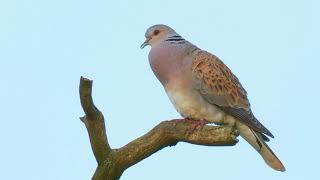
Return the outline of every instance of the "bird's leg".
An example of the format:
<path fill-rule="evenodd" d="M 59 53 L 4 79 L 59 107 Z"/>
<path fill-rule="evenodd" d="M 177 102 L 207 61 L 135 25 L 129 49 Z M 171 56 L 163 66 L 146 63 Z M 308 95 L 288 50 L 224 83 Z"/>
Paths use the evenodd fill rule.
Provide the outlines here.
<path fill-rule="evenodd" d="M 171 121 L 175 123 L 179 123 L 187 121 L 189 119 L 184 119 L 180 118 L 182 119 L 172 119 Z"/>
<path fill-rule="evenodd" d="M 183 123 L 189 121 L 193 121 L 193 120 L 189 118 L 186 118 L 182 119 L 176 119 L 170 120 L 175 123 L 174 127 L 176 127 L 178 123 Z"/>
<path fill-rule="evenodd" d="M 202 120 L 193 120 L 194 122 L 193 126 L 190 133 L 191 135 L 197 128 L 202 129 L 206 124 L 211 123 L 205 119 L 200 119 Z"/>
<path fill-rule="evenodd" d="M 191 118 L 185 118 L 183 119 L 176 119 L 170 120 L 175 123 L 174 127 L 176 127 L 178 123 L 191 122 L 192 124 L 191 123 L 191 128 L 189 130 L 189 134 L 192 134 L 195 130 L 199 128 L 200 129 L 202 129 L 206 124 L 211 123 L 205 119 L 196 120 Z"/>

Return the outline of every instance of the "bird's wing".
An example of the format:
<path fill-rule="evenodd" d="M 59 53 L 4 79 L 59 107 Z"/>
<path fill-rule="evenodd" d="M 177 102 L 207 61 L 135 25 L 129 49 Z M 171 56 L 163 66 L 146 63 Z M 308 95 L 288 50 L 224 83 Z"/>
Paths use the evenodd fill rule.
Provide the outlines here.
<path fill-rule="evenodd" d="M 217 57 L 205 51 L 200 51 L 194 55 L 192 62 L 192 73 L 194 81 L 194 84 L 196 88 L 205 100 L 212 104 L 216 105 L 228 114 L 233 116 L 257 132 L 273 137 L 270 131 L 261 124 L 255 117 L 252 112 L 250 108 L 250 104 L 247 97 L 247 93 L 240 83 L 238 79 L 224 63 Z"/>

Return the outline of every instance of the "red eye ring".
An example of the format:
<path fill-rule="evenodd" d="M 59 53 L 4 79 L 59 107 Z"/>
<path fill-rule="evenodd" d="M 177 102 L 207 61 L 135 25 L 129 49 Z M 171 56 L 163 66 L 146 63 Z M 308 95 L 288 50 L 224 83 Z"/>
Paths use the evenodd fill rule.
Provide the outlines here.
<path fill-rule="evenodd" d="M 157 35 L 161 32 L 159 30 L 155 30 L 153 34 L 156 35 Z"/>

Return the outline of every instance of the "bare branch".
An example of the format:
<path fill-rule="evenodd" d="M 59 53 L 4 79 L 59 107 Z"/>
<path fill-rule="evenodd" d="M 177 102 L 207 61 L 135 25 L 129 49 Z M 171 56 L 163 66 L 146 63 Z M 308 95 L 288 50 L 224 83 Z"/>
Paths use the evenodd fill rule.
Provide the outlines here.
<path fill-rule="evenodd" d="M 93 102 L 92 95 L 92 86 L 93 82 L 90 80 L 83 77 L 81 77 L 80 80 L 80 84 L 79 91 L 81 104 L 86 116 L 91 117 L 95 117 L 100 115 L 101 114 L 94 104 Z"/>
<path fill-rule="evenodd" d="M 135 164 L 151 155 L 165 147 L 175 145 L 179 142 L 185 142 L 193 144 L 201 145 L 214 146 L 226 146 L 233 145 L 237 143 L 237 134 L 234 134 L 231 128 L 226 128 L 219 126 L 204 126 L 203 128 L 192 131 L 193 123 L 189 121 L 177 123 L 173 121 L 164 121 L 159 124 L 146 134 L 139 138 L 129 143 L 123 147 L 115 150 L 118 160 L 125 169 Z"/>
<path fill-rule="evenodd" d="M 179 142 L 185 142 L 193 144 L 211 146 L 227 146 L 234 145 L 238 142 L 236 138 L 238 135 L 231 128 L 216 126 L 204 126 L 203 128 L 192 130 L 193 123 L 189 121 L 181 122 L 178 123 L 174 121 L 165 121 L 160 123 L 146 134 L 129 143 L 123 147 L 118 149 L 111 149 L 108 143 L 105 127 L 103 115 L 94 105 L 91 94 L 92 92 L 92 81 L 81 77 L 80 84 L 80 94 L 81 104 L 86 114 L 87 115 L 80 119 L 85 123 L 89 136 L 92 148 L 98 164 L 96 171 L 92 179 L 97 180 L 118 180 L 126 169 L 165 147 L 175 145 Z"/>
<path fill-rule="evenodd" d="M 84 122 L 88 132 L 92 149 L 96 159 L 98 163 L 99 164 L 105 160 L 110 152 L 111 152 L 111 149 L 108 143 L 105 127 L 104 119 L 103 115 L 95 106 L 93 102 L 92 95 L 92 81 L 88 79 L 81 77 L 79 91 L 81 103 L 83 109 L 86 115 L 85 116 L 80 118 L 82 122 Z"/>

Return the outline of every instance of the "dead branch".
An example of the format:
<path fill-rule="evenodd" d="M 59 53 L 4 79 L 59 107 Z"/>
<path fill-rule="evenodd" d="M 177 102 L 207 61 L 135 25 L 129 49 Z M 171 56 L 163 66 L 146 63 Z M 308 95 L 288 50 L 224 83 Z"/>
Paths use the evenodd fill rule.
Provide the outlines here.
<path fill-rule="evenodd" d="M 92 81 L 88 79 L 81 77 L 79 90 L 81 103 L 83 109 L 85 113 L 84 117 L 80 118 L 86 126 L 89 136 L 92 149 L 98 164 L 96 171 L 92 179 L 95 180 L 118 180 L 122 174 L 126 169 L 165 147 L 175 145 L 179 142 L 185 142 L 198 145 L 217 146 L 227 146 L 234 145 L 238 142 L 236 138 L 238 135 L 230 128 L 218 126 L 204 126 L 203 128 L 190 131 L 190 127 L 192 127 L 192 122 L 188 121 L 176 123 L 175 121 L 163 121 L 147 133 L 124 146 L 118 149 L 111 149 L 108 143 L 103 114 L 95 107 L 92 98 Z"/>

